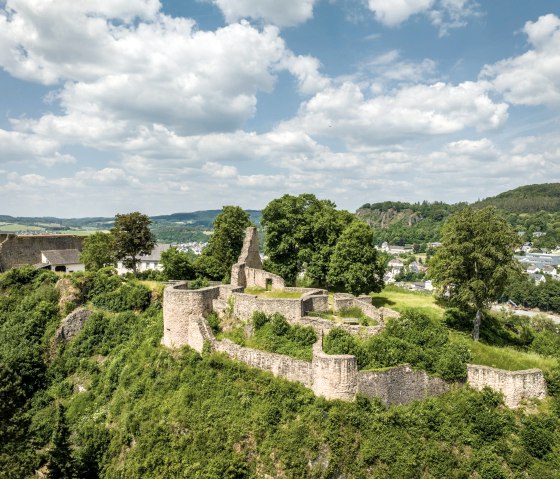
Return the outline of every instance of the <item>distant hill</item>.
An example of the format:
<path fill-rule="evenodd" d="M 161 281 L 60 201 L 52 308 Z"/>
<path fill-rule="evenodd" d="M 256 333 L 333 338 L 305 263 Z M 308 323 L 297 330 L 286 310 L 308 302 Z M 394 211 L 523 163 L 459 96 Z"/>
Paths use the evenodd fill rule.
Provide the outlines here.
<path fill-rule="evenodd" d="M 537 247 L 553 248 L 560 243 L 560 183 L 548 183 L 523 186 L 473 203 L 474 207 L 494 206 L 500 210 L 516 230 L 524 233 L 523 240 L 533 242 Z M 439 202 L 406 203 L 402 202 L 381 202 L 372 204 L 366 203 L 356 211 L 356 215 L 371 225 L 376 234 L 376 240 L 380 243 L 384 241 L 394 244 L 421 244 L 440 240 L 441 228 L 447 218 L 455 212 L 464 207 L 467 203 L 450 204 Z M 545 235 L 533 235 L 538 232 Z"/>
<path fill-rule="evenodd" d="M 0 215 L 0 233 L 28 233 L 32 232 L 38 234 L 56 233 L 79 234 L 88 234 L 94 231 L 111 229 L 114 217 L 59 218 L 55 217 L 16 217 L 5 215 Z M 152 216 L 152 230 L 160 242 L 178 243 L 180 242 L 199 241 L 203 242 L 207 240 L 214 220 L 221 210 L 203 210 L 201 211 Z M 246 210 L 251 220 L 258 225 L 262 214 L 259 210 Z"/>
<path fill-rule="evenodd" d="M 473 205 L 483 207 L 491 205 L 510 213 L 537 213 L 541 211 L 550 212 L 556 212 L 560 211 L 560 183 L 548 183 L 540 184 L 528 185 L 504 192 L 494 197 L 490 197 L 475 203 Z"/>

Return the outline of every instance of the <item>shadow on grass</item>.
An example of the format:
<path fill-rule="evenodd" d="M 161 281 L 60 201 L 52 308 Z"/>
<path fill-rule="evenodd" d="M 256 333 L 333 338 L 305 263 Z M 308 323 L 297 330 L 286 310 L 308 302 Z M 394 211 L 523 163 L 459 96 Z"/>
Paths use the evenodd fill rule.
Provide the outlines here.
<path fill-rule="evenodd" d="M 380 307 L 384 307 L 391 306 L 396 304 L 395 302 L 383 296 L 374 296 L 376 297 L 372 297 L 372 302 L 373 306 L 380 308 Z"/>

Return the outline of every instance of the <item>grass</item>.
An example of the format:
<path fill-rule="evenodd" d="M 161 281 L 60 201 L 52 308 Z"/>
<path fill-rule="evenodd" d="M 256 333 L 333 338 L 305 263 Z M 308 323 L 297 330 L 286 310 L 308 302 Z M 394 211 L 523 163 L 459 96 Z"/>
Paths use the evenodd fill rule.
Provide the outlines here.
<path fill-rule="evenodd" d="M 343 309 L 335 313 L 331 310 L 325 312 L 311 311 L 306 314 L 311 317 L 317 317 L 329 320 L 338 323 L 345 323 L 344 318 L 354 318 L 357 320 L 357 324 L 370 326 L 374 326 L 378 324 L 376 320 L 366 315 L 358 308 L 354 306 L 354 308 Z"/>
<path fill-rule="evenodd" d="M 0 225 L 0 232 L 7 232 L 28 231 L 44 231 L 44 228 L 33 226 L 18 224 L 9 223 L 5 223 L 5 224 Z"/>
<path fill-rule="evenodd" d="M 411 291 L 390 285 L 384 288 L 380 293 L 372 293 L 372 304 L 377 307 L 386 307 L 401 313 L 408 309 L 413 308 L 422 312 L 435 319 L 442 320 L 443 318 L 444 309 L 435 303 L 434 296 L 429 293 Z"/>
<path fill-rule="evenodd" d="M 450 337 L 452 342 L 465 344 L 470 350 L 472 355 L 471 363 L 489 366 L 510 371 L 515 371 L 535 368 L 539 368 L 543 370 L 549 370 L 557 365 L 557 359 L 550 357 L 542 356 L 536 353 L 519 351 L 513 348 L 493 346 L 482 342 L 473 340 L 465 334 L 456 332 L 450 332 Z"/>
<path fill-rule="evenodd" d="M 277 299 L 299 299 L 303 293 L 299 292 L 286 291 L 280 290 L 276 290 L 268 291 L 263 288 L 255 287 L 251 288 L 245 288 L 244 293 L 254 295 L 264 298 Z"/>

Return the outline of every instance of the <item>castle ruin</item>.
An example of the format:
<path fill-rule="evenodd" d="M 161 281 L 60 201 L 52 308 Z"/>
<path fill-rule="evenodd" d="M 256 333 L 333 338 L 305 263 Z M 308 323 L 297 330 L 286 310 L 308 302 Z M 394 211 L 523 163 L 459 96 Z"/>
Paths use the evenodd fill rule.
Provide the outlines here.
<path fill-rule="evenodd" d="M 374 308 L 369 297 L 357 297 L 347 294 L 334 294 L 334 310 L 357 306 L 367 315 L 377 320 L 378 326 L 362 326 L 335 323 L 331 320 L 308 316 L 309 312 L 326 312 L 329 308 L 327 291 L 322 289 L 286 287 L 283 278 L 263 270 L 259 254 L 257 229 L 251 226 L 247 231 L 242 250 L 237 263 L 232 266 L 231 284 L 214 286 L 190 291 L 185 282 L 167 286 L 164 292 L 164 332 L 161 343 L 172 349 L 187 345 L 200 352 L 206 347 L 256 368 L 270 372 L 276 376 L 300 383 L 309 388 L 317 395 L 329 399 L 354 400 L 357 394 L 380 398 L 385 405 L 404 404 L 448 391 L 453 385 L 424 371 L 412 369 L 408 364 L 376 371 L 358 370 L 356 358 L 351 355 L 328 355 L 322 351 L 322 336 L 335 328 L 341 328 L 353 334 L 367 336 L 378 334 L 383 329 L 385 319 L 399 315 L 388 308 Z M 320 339 L 313 347 L 312 361 L 308 361 L 240 346 L 227 339 L 217 341 L 206 319 L 212 311 L 221 315 L 230 314 L 240 320 L 249 321 L 256 310 L 269 314 L 278 312 L 285 316 L 289 323 L 312 327 Z M 541 370 L 507 371 L 475 365 L 468 365 L 468 384 L 477 390 L 486 386 L 503 393 L 506 405 L 510 407 L 518 407 L 522 400 L 533 398 L 543 398 L 546 394 L 546 384 Z M 295 299 L 265 298 L 245 293 L 245 287 L 298 292 L 302 295 Z"/>

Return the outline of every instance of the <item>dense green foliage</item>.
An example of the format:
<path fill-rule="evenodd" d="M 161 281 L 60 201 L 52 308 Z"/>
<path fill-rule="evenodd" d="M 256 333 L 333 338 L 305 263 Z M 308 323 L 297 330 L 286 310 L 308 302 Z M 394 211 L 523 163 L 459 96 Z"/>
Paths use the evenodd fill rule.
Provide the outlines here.
<path fill-rule="evenodd" d="M 114 242 L 116 259 L 122 260 L 124 266 L 131 269 L 136 273 L 139 256 L 150 254 L 156 243 L 155 237 L 149 228 L 151 221 L 148 216 L 137 212 L 133 212 L 126 214 L 117 214 L 111 232 Z"/>
<path fill-rule="evenodd" d="M 536 184 L 523 186 L 501 193 L 494 197 L 488 198 L 478 202 L 474 205 L 482 207 L 491 206 L 510 212 L 517 213 L 536 213 L 541 211 L 550 212 L 558 212 L 560 209 L 560 183 L 548 183 L 544 184 Z"/>
<path fill-rule="evenodd" d="M 239 207 L 235 206 L 224 206 L 222 212 L 216 216 L 213 225 L 214 229 L 206 247 L 196 261 L 195 268 L 199 274 L 214 280 L 229 280 L 232 265 L 236 262 L 242 249 L 246 228 L 251 225 L 248 213 Z"/>
<path fill-rule="evenodd" d="M 180 251 L 176 247 L 172 247 L 161 253 L 161 263 L 165 277 L 169 280 L 186 280 L 193 279 L 195 274 L 194 265 L 194 258 L 192 254 Z"/>
<path fill-rule="evenodd" d="M 465 207 L 466 203 L 448 204 L 437 202 L 408 203 L 398 202 L 384 202 L 364 205 L 355 213 L 373 227 L 377 244 L 387 240 L 389 244 L 416 244 L 423 251 L 427 243 L 440 241 L 442 224 L 453 214 Z M 554 248 L 560 244 L 560 182 L 551 184 L 529 185 L 505 192 L 493 197 L 474 203 L 472 207 L 479 208 L 493 206 L 499 209 L 507 219 L 508 223 L 518 231 L 526 233 L 522 236 L 523 241 L 532 242 L 536 248 Z M 532 235 L 536 232 L 541 232 L 546 234 L 537 238 Z"/>
<path fill-rule="evenodd" d="M 433 281 L 437 295 L 455 305 L 474 308 L 476 312 L 473 331 L 473 338 L 478 341 L 482 311 L 490 306 L 491 302 L 500 298 L 506 286 L 509 277 L 518 270 L 517 263 L 513 257 L 514 249 L 518 242 L 518 237 L 515 232 L 497 212 L 494 208 L 475 209 L 467 207 L 451 217 L 442 230 L 442 245 L 431 259 L 429 265 L 429 276 Z"/>
<path fill-rule="evenodd" d="M 348 212 L 336 210 L 335 204 L 328 200 L 320 200 L 310 194 L 303 194 L 298 196 L 287 195 L 271 201 L 262 212 L 262 224 L 265 230 L 265 253 L 269 259 L 265 265 L 267 269 L 281 276 L 290 284 L 295 284 L 298 274 L 305 272 L 312 282 L 318 285 L 326 285 L 331 258 L 337 242 L 344 229 L 354 220 L 353 215 Z"/>
<path fill-rule="evenodd" d="M 80 261 L 84 263 L 86 270 L 97 270 L 109 266 L 116 266 L 115 245 L 114 236 L 110 234 L 101 232 L 97 232 L 84 239 L 83 246 L 80 257 Z"/>
<path fill-rule="evenodd" d="M 324 351 L 329 354 L 352 354 L 356 356 L 359 369 L 375 369 L 407 363 L 430 372 L 439 374 L 442 378 L 452 380 L 464 380 L 466 376 L 466 364 L 470 359 L 469 351 L 465 346 L 451 343 L 447 330 L 440 322 L 434 320 L 423 314 L 410 310 L 398 318 L 390 320 L 386 328 L 381 334 L 362 340 L 340 329 L 334 329 L 324 338 L 323 347 Z"/>
<path fill-rule="evenodd" d="M 384 270 L 375 248 L 372 230 L 364 222 L 354 221 L 345 229 L 337 242 L 331 257 L 326 281 L 335 288 L 349 292 L 355 295 L 365 294 L 381 291 L 384 285 L 383 278 Z"/>
<path fill-rule="evenodd" d="M 76 478 L 158 478 L 163 477 L 204 479 L 282 477 L 290 478 L 393 479 L 429 477 L 445 479 L 490 478 L 556 478 L 560 458 L 558 408 L 530 415 L 504 408 L 497 393 L 457 389 L 443 396 L 387 409 L 377 401 L 358 397 L 357 402 L 326 401 L 300 385 L 273 378 L 270 374 L 251 369 L 217 354 L 200 355 L 187 348 L 172 352 L 159 345 L 163 329 L 161 309 L 156 298 L 144 313 L 99 311 L 89 318 L 80 334 L 66 344 L 53 345 L 50 340 L 60 320 L 55 274 L 25 268 L 0 275 L 0 479 L 27 478 L 46 465 L 56 440 L 63 450 L 66 436 Z M 425 338 L 424 330 L 432 327 L 421 322 L 417 325 L 403 325 L 394 329 L 395 339 L 440 349 L 441 335 L 437 329 Z M 115 289 L 114 276 L 102 272 L 98 275 L 86 274 L 76 279 L 86 297 Z M 64 422 L 57 420 L 58 403 L 65 407 Z M 258 321 L 261 329 L 272 327 L 270 321 Z M 281 321 L 275 328 L 283 329 Z"/>
<path fill-rule="evenodd" d="M 284 316 L 278 313 L 270 315 L 257 311 L 253 314 L 252 321 L 253 329 L 252 333 L 248 336 L 243 325 L 227 333 L 223 333 L 223 337 L 226 337 L 241 345 L 265 351 L 288 355 L 298 359 L 302 359 L 311 361 L 312 357 L 312 346 L 317 340 L 316 335 L 312 328 L 295 325 L 293 326 L 288 323 Z"/>
<path fill-rule="evenodd" d="M 531 308 L 538 308 L 544 311 L 550 311 L 560 313 L 560 281 L 548 277 L 545 282 L 537 284 L 527 275 L 515 275 L 510 279 L 501 299 L 506 300 L 511 300 L 518 305 Z"/>

